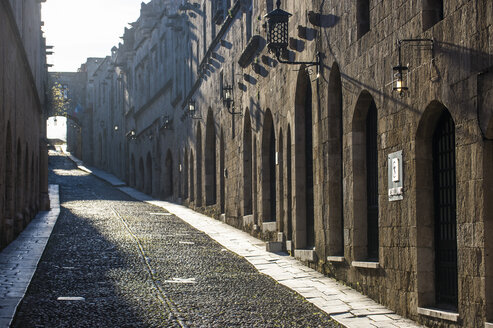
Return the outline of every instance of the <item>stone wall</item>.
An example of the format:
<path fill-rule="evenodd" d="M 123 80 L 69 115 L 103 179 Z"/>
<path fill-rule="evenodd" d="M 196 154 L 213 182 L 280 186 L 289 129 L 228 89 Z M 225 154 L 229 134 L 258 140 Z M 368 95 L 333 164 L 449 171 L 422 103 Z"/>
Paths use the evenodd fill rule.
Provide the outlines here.
<path fill-rule="evenodd" d="M 3 155 L 0 164 L 0 169 L 3 173 L 0 177 L 0 247 L 4 248 L 16 237 L 39 211 L 49 209 L 49 201 L 47 193 L 47 156 L 46 141 L 45 100 L 44 91 L 46 79 L 46 63 L 44 41 L 41 35 L 40 4 L 36 1 L 25 1 L 23 11 L 19 12 L 16 6 L 12 7 L 9 1 L 4 0 L 0 2 L 0 61 L 0 121 L 4 135 L 1 139 L 0 148 Z"/>
<path fill-rule="evenodd" d="M 155 0 L 142 6 L 140 18 L 127 31 L 102 71 L 111 82 L 121 77 L 123 90 L 107 94 L 116 103 L 112 120 L 124 121 L 125 132 L 105 143 L 106 149 L 118 149 L 123 142 L 124 177 L 129 184 L 157 197 L 172 199 L 216 217 L 268 241 L 282 241 L 285 248 L 308 265 L 341 280 L 401 314 L 432 327 L 479 327 L 492 318 L 492 259 L 490 195 L 493 124 L 491 119 L 492 9 L 490 1 L 457 0 L 444 2 L 423 0 L 403 1 L 385 0 L 282 2 L 282 9 L 291 13 L 289 47 L 282 60 L 314 62 L 319 52 L 322 65 L 281 63 L 267 48 L 266 13 L 273 9 L 273 1 L 250 0 L 228 1 L 192 1 L 182 4 Z M 447 185 L 440 182 L 438 156 L 438 130 L 450 115 L 455 136 L 451 142 L 455 167 Z M 457 258 L 450 287 L 441 286 L 443 264 L 439 264 L 438 247 L 451 244 L 449 252 Z M 393 89 L 395 82 L 393 67 L 398 65 L 399 40 L 402 64 L 406 66 L 408 90 L 401 94 Z M 389 156 L 401 151 L 402 174 L 394 182 L 389 171 Z M 108 115 L 112 111 L 100 102 L 104 88 L 95 84 L 94 115 Z M 389 201 L 389 182 L 402 183 L 401 200 Z M 449 208 L 451 224 L 437 221 L 439 205 Z M 453 199 L 442 201 L 438 189 L 455 190 Z M 233 102 L 226 104 L 222 91 L 232 85 Z M 441 226 L 452 238 L 449 244 L 438 232 Z M 188 109 L 192 102 L 197 110 L 192 114 Z M 445 315 L 430 308 L 445 310 Z"/>

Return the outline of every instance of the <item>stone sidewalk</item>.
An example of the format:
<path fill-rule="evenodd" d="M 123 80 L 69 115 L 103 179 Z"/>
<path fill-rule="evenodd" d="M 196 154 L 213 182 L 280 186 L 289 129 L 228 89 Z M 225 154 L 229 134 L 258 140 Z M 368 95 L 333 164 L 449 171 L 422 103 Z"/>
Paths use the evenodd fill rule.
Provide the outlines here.
<path fill-rule="evenodd" d="M 172 203 L 155 199 L 130 187 L 118 187 L 121 191 L 136 199 L 165 209 L 183 220 L 195 228 L 205 233 L 229 250 L 247 259 L 258 271 L 271 277 L 279 283 L 295 291 L 307 300 L 331 316 L 331 318 L 345 327 L 351 328 L 392 327 L 424 327 L 399 315 L 356 291 L 302 264 L 286 253 L 271 253 L 266 251 L 266 243 L 253 237 L 247 233 L 219 221 L 196 212 L 186 207 Z M 97 169 L 91 168 L 92 174 L 114 185 L 117 178 L 106 172 Z"/>
<path fill-rule="evenodd" d="M 33 219 L 22 233 L 0 253 L 0 327 L 9 327 L 12 321 L 18 306 L 25 294 L 39 262 L 60 212 L 59 195 L 59 190 L 58 185 L 49 185 L 49 191 L 51 210 L 46 212 L 41 212 Z"/>

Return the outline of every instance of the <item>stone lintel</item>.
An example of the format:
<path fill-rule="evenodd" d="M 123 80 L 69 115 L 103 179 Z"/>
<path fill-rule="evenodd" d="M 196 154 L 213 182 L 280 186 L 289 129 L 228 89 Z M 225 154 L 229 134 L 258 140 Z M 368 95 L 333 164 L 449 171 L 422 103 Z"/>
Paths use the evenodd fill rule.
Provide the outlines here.
<path fill-rule="evenodd" d="M 459 317 L 458 313 L 441 310 L 432 308 L 426 308 L 418 307 L 418 314 L 431 317 L 445 320 L 454 322 L 458 322 Z"/>
<path fill-rule="evenodd" d="M 373 269 L 379 269 L 380 267 L 379 262 L 360 261 L 354 261 L 350 264 L 354 267 L 358 268 Z"/>

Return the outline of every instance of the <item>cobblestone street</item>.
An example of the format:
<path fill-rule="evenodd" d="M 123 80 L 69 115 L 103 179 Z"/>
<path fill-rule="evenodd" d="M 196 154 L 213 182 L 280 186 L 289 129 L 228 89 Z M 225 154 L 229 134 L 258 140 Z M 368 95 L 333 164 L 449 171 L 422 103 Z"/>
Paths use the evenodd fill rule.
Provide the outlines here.
<path fill-rule="evenodd" d="M 335 326 L 327 315 L 295 293 L 259 272 L 244 259 L 228 251 L 204 234 L 160 208 L 134 200 L 106 183 L 77 169 L 66 157 L 53 153 L 50 159 L 50 183 L 60 185 L 61 213 L 30 286 L 13 323 L 13 327 L 330 327 Z"/>

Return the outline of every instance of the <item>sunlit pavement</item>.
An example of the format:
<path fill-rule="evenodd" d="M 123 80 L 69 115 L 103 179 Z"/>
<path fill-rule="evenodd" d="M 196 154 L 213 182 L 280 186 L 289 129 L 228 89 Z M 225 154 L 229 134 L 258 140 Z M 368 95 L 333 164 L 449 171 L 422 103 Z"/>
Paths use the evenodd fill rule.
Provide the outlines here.
<path fill-rule="evenodd" d="M 183 206 L 168 202 L 157 200 L 130 187 L 119 187 L 119 189 L 133 198 L 165 209 L 197 229 L 205 233 L 229 250 L 243 257 L 255 267 L 259 272 L 271 277 L 279 283 L 297 292 L 307 300 L 329 315 L 333 319 L 344 326 L 352 328 L 363 327 L 423 327 L 416 323 L 401 316 L 354 290 L 305 266 L 287 254 L 267 252 L 265 243 L 244 232 L 222 222 L 203 215 Z M 115 186 L 119 185 L 118 179 L 107 172 L 91 168 L 91 173 Z M 83 163 L 71 156 L 72 160 L 83 167 Z"/>

